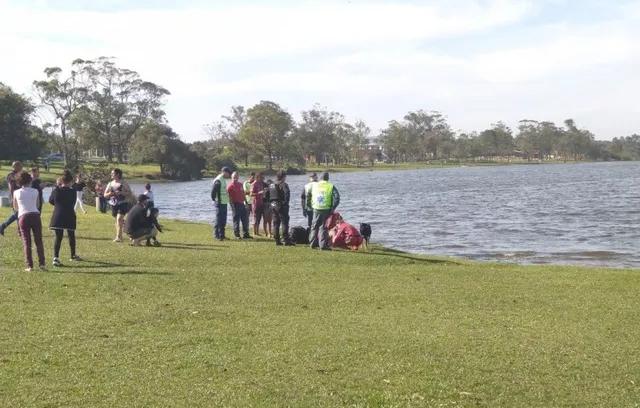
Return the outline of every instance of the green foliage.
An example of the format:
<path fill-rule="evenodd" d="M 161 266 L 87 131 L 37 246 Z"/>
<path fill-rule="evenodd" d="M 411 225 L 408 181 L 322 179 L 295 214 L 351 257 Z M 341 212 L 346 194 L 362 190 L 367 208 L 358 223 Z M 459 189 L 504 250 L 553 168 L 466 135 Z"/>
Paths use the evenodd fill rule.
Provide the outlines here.
<path fill-rule="evenodd" d="M 288 136 L 293 126 L 293 121 L 290 115 L 277 104 L 269 101 L 262 101 L 248 110 L 246 120 L 240 131 L 240 137 L 256 151 L 263 154 L 269 170 L 273 169 L 273 163 L 274 159 L 284 157 L 283 152 L 285 148 Z"/>
<path fill-rule="evenodd" d="M 181 141 L 178 136 L 169 126 L 159 124 L 155 122 L 147 122 L 140 130 L 131 144 L 130 153 L 130 162 L 133 164 L 156 163 L 160 164 L 161 174 L 170 179 L 185 180 L 200 179 L 202 170 L 207 166 L 205 160 L 196 152 L 190 149 L 188 145 Z"/>
<path fill-rule="evenodd" d="M 14 92 L 8 87 L 0 82 L 0 147 L 0 160 L 35 160 L 41 153 L 45 145 L 45 142 L 39 129 L 30 125 L 30 115 L 34 112 L 34 107 L 28 99 Z"/>
<path fill-rule="evenodd" d="M 374 248 L 371 253 L 313 252 L 306 247 L 276 248 L 272 241 L 213 243 L 209 225 L 164 220 L 161 248 L 139 248 L 109 242 L 115 230 L 112 216 L 91 213 L 78 216 L 78 250 L 83 262 L 68 262 L 68 246 L 62 245 L 64 268 L 28 274 L 23 272 L 22 245 L 15 233 L 4 236 L 0 253 L 0 292 L 2 296 L 0 407 L 153 407 L 248 406 L 337 407 L 351 406 L 446 407 L 632 407 L 639 401 L 637 340 L 640 333 L 640 271 L 573 267 L 503 265 L 445 260 Z M 52 233 L 45 228 L 46 255 L 51 255 Z M 45 225 L 52 212 L 47 204 L 43 218 Z M 0 219 L 8 216 L 8 209 L 0 209 Z"/>

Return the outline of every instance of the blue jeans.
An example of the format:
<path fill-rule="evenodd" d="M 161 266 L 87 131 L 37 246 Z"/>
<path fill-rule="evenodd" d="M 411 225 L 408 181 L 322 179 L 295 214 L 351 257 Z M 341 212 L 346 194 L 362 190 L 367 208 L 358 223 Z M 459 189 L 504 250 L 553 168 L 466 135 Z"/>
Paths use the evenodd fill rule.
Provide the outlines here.
<path fill-rule="evenodd" d="M 319 246 L 322 248 L 329 248 L 329 241 L 328 232 L 325 226 L 325 222 L 328 217 L 332 212 L 332 210 L 313 210 L 313 221 L 310 233 L 309 239 L 311 248 L 316 248 Z"/>
<path fill-rule="evenodd" d="M 0 230 L 3 234 L 6 228 L 14 222 L 18 220 L 18 213 L 14 211 L 7 219 L 4 223 L 0 224 Z"/>
<path fill-rule="evenodd" d="M 214 235 L 216 239 L 225 239 L 225 231 L 227 219 L 227 204 L 223 204 L 215 203 L 216 215 L 216 219 L 214 229 Z"/>
<path fill-rule="evenodd" d="M 242 225 L 243 236 L 245 237 L 249 236 L 249 223 L 247 209 L 244 203 L 236 204 L 238 203 L 231 203 L 233 218 L 233 225 L 234 235 L 239 238 L 240 236 L 240 222 Z"/>

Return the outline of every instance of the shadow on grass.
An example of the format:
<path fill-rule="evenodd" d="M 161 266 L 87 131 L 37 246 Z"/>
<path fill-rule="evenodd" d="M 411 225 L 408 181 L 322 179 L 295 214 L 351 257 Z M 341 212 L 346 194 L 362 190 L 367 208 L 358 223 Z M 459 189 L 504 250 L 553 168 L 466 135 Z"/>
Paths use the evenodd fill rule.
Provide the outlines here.
<path fill-rule="evenodd" d="M 75 270 L 76 268 L 61 267 L 60 269 L 50 270 L 51 273 L 60 274 L 77 274 L 100 275 L 149 275 L 162 276 L 173 275 L 172 273 L 166 272 L 149 272 L 132 270 L 118 271 L 97 271 L 79 270 Z"/>
<path fill-rule="evenodd" d="M 164 248 L 175 249 L 191 250 L 198 251 L 215 251 L 219 249 L 217 247 L 211 246 L 196 244 L 195 245 L 189 244 L 164 243 L 159 247 L 156 248 L 160 249 Z"/>
<path fill-rule="evenodd" d="M 462 263 L 454 260 L 446 259 L 435 259 L 423 257 L 397 250 L 388 248 L 374 248 L 369 250 L 372 252 L 360 251 L 351 252 L 356 254 L 368 256 L 378 256 L 395 257 L 417 262 L 427 263 L 432 264 L 449 264 L 462 265 Z"/>
<path fill-rule="evenodd" d="M 81 236 L 83 237 L 78 236 L 77 239 L 81 241 L 83 240 L 96 241 L 111 241 L 114 239 L 110 238 L 106 238 L 92 237 Z"/>

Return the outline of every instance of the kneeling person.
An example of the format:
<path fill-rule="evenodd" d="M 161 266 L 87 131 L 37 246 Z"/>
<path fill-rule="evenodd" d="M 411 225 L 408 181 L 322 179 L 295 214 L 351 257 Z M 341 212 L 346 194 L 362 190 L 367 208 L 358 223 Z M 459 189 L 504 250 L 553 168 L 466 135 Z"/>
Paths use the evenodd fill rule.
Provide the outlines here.
<path fill-rule="evenodd" d="M 147 216 L 148 210 L 147 205 L 148 197 L 144 195 L 139 195 L 137 199 L 137 203 L 128 213 L 125 222 L 125 228 L 134 246 L 139 246 L 144 240 L 152 239 L 157 242 L 156 237 L 158 231 L 148 215 Z"/>

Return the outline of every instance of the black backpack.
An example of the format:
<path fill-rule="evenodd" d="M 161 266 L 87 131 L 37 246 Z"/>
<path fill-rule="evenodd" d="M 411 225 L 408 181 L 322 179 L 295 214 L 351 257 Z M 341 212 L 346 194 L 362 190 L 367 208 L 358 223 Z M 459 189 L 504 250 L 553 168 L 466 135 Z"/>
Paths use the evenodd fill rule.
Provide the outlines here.
<path fill-rule="evenodd" d="M 309 244 L 309 231 L 304 227 L 300 226 L 296 226 L 291 228 L 290 232 L 291 240 L 296 244 Z"/>

